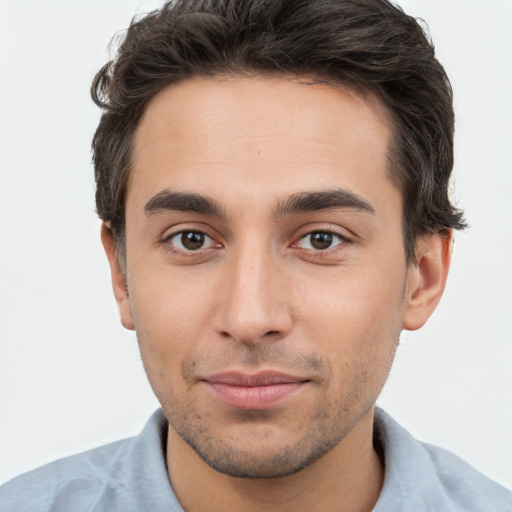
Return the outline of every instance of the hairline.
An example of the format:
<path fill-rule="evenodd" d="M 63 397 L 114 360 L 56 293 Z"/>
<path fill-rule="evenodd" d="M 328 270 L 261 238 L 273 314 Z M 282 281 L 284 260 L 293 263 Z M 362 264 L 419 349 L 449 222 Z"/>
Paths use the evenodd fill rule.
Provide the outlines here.
<path fill-rule="evenodd" d="M 243 79 L 281 79 L 304 85 L 326 85 L 337 91 L 341 90 L 350 93 L 354 93 L 367 104 L 389 130 L 386 155 L 387 166 L 387 178 L 400 194 L 402 211 L 401 219 L 403 246 L 407 263 L 415 263 L 414 247 L 421 233 L 416 233 L 414 241 L 409 240 L 407 229 L 404 186 L 398 171 L 392 171 L 401 166 L 399 145 L 401 136 L 400 131 L 400 125 L 394 113 L 388 106 L 382 97 L 382 93 L 378 87 L 344 80 L 325 74 L 305 74 L 274 71 L 243 69 L 234 71 L 227 70 L 211 73 L 195 73 L 162 86 L 147 98 L 133 128 L 127 137 L 128 149 L 127 157 L 128 161 L 120 190 L 122 198 L 123 213 L 118 234 L 113 232 L 115 249 L 118 264 L 122 272 L 126 275 L 126 197 L 133 166 L 134 141 L 139 127 L 150 103 L 163 91 L 177 85 L 196 79 L 202 79 L 221 82 L 225 81 Z M 107 223 L 107 227 L 111 230 L 111 226 Z"/>

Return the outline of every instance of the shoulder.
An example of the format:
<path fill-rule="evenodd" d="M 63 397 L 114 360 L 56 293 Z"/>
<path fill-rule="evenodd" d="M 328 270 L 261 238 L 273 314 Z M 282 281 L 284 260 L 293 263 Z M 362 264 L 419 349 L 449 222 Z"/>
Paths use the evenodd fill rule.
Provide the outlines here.
<path fill-rule="evenodd" d="M 123 467 L 126 461 L 132 439 L 126 439 L 76 455 L 58 460 L 17 477 L 0 487 L 0 512 L 28 512 L 76 510 L 92 510 L 93 505 L 99 494 L 103 493 L 106 489 L 123 487 L 123 479 L 118 477 L 123 473 Z"/>
<path fill-rule="evenodd" d="M 512 492 L 488 478 L 465 461 L 447 450 L 431 445 L 423 443 L 421 445 L 430 458 L 437 477 L 442 486 L 444 491 L 454 502 L 463 506 L 462 510 L 489 510 L 512 512 Z"/>
<path fill-rule="evenodd" d="M 383 411 L 377 408 L 375 420 L 375 431 L 384 453 L 385 465 L 385 479 L 383 491 L 374 512 L 395 511 L 402 510 L 402 504 L 407 504 L 406 510 L 424 511 L 439 510 L 446 512 L 512 512 L 512 492 L 491 480 L 451 452 L 438 447 L 420 442 Z"/>
<path fill-rule="evenodd" d="M 153 512 L 161 512 L 181 511 L 170 484 L 165 463 L 165 450 L 167 423 L 162 411 L 158 410 L 154 413 L 138 436 L 120 441 L 73 456 L 61 459 L 13 479 L 0 488 L 0 512 L 92 512 L 97 511 L 122 512 L 149 510 Z"/>

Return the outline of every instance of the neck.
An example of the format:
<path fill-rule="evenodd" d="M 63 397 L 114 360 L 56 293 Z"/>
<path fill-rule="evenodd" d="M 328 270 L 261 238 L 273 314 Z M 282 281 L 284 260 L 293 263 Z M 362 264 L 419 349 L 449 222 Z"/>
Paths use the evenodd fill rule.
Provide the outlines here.
<path fill-rule="evenodd" d="M 372 510 L 378 498 L 382 486 L 384 473 L 382 464 L 373 447 L 373 408 L 336 447 L 314 463 L 297 473 L 285 477 L 266 479 L 250 479 L 229 477 L 214 470 L 201 460 L 170 426 L 167 447 L 167 462 L 169 475 L 175 494 L 186 512 L 205 512 L 213 510 L 259 512 L 270 511 L 274 512 L 342 510 L 346 512 L 368 512 Z"/>

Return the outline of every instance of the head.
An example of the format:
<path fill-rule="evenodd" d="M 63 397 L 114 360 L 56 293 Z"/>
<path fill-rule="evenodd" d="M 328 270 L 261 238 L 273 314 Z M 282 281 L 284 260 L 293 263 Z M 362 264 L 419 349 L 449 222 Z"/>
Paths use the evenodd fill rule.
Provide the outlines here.
<path fill-rule="evenodd" d="M 371 94 L 379 100 L 392 124 L 392 138 L 389 149 L 389 176 L 402 192 L 404 246 L 408 260 L 413 261 L 416 238 L 427 233 L 446 233 L 451 229 L 463 229 L 462 213 L 450 204 L 448 189 L 453 162 L 454 118 L 451 87 L 443 67 L 435 58 L 433 47 L 416 20 L 385 0 L 325 0 L 318 2 L 284 0 L 216 1 L 178 1 L 166 3 L 160 10 L 132 22 L 114 60 L 107 63 L 96 75 L 92 88 L 93 99 L 104 111 L 93 142 L 96 183 L 96 203 L 99 216 L 112 230 L 120 263 L 124 261 L 125 196 L 132 160 L 133 136 L 146 106 L 156 94 L 168 86 L 195 77 L 236 76 L 295 76 L 308 83 L 327 83 L 350 88 L 364 95 Z"/>
<path fill-rule="evenodd" d="M 292 0 L 198 1 L 185 0 L 166 4 L 162 9 L 132 23 L 114 61 L 100 70 L 92 87 L 95 99 L 105 110 L 93 142 L 97 187 L 97 209 L 104 222 L 103 239 L 111 265 L 115 292 L 124 326 L 136 330 L 146 371 L 171 425 L 170 440 L 183 439 L 210 467 L 232 476 L 273 477 L 294 473 L 340 449 L 341 441 L 371 432 L 371 410 L 390 369 L 401 328 L 417 329 L 427 320 L 441 297 L 449 264 L 451 229 L 462 227 L 461 215 L 448 201 L 448 182 L 452 165 L 453 115 L 449 83 L 418 23 L 384 0 L 326 0 L 313 2 Z"/>

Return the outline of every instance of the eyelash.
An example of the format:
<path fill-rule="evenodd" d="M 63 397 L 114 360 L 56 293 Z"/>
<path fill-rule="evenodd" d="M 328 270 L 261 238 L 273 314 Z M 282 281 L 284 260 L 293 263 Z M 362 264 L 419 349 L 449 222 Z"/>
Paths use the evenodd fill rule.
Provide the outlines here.
<path fill-rule="evenodd" d="M 329 235 L 340 240 L 335 244 L 324 249 L 306 248 L 299 248 L 303 251 L 310 257 L 320 258 L 324 258 L 329 256 L 341 249 L 341 246 L 345 246 L 353 241 L 345 235 L 334 229 L 316 229 L 308 232 L 300 236 L 300 238 L 291 246 L 297 247 L 301 241 L 316 234 Z"/>
<path fill-rule="evenodd" d="M 162 243 L 168 251 L 182 258 L 190 258 L 197 257 L 201 255 L 205 256 L 208 252 L 224 247 L 221 243 L 215 241 L 215 239 L 202 229 L 182 229 L 181 230 L 171 233 L 163 238 Z M 326 257 L 339 250 L 340 246 L 343 246 L 352 242 L 350 238 L 333 229 L 317 229 L 308 232 L 300 236 L 291 246 L 299 249 L 308 255 L 308 257 L 314 257 L 319 258 Z M 201 247 L 196 250 L 176 247 L 172 240 L 179 236 L 183 237 L 184 234 L 193 234 L 200 235 L 211 241 L 210 247 Z M 339 242 L 324 249 L 307 248 L 299 247 L 301 241 L 316 234 L 329 235 L 338 239 Z"/>
<path fill-rule="evenodd" d="M 214 238 L 204 231 L 199 229 L 181 229 L 180 231 L 171 233 L 163 238 L 162 243 L 168 251 L 182 258 L 192 257 L 196 257 L 199 255 L 205 255 L 205 252 L 214 249 L 222 248 L 222 244 L 215 242 Z M 199 235 L 211 240 L 213 246 L 208 248 L 201 247 L 196 250 L 191 250 L 189 249 L 176 247 L 172 242 L 172 240 L 187 233 Z"/>

